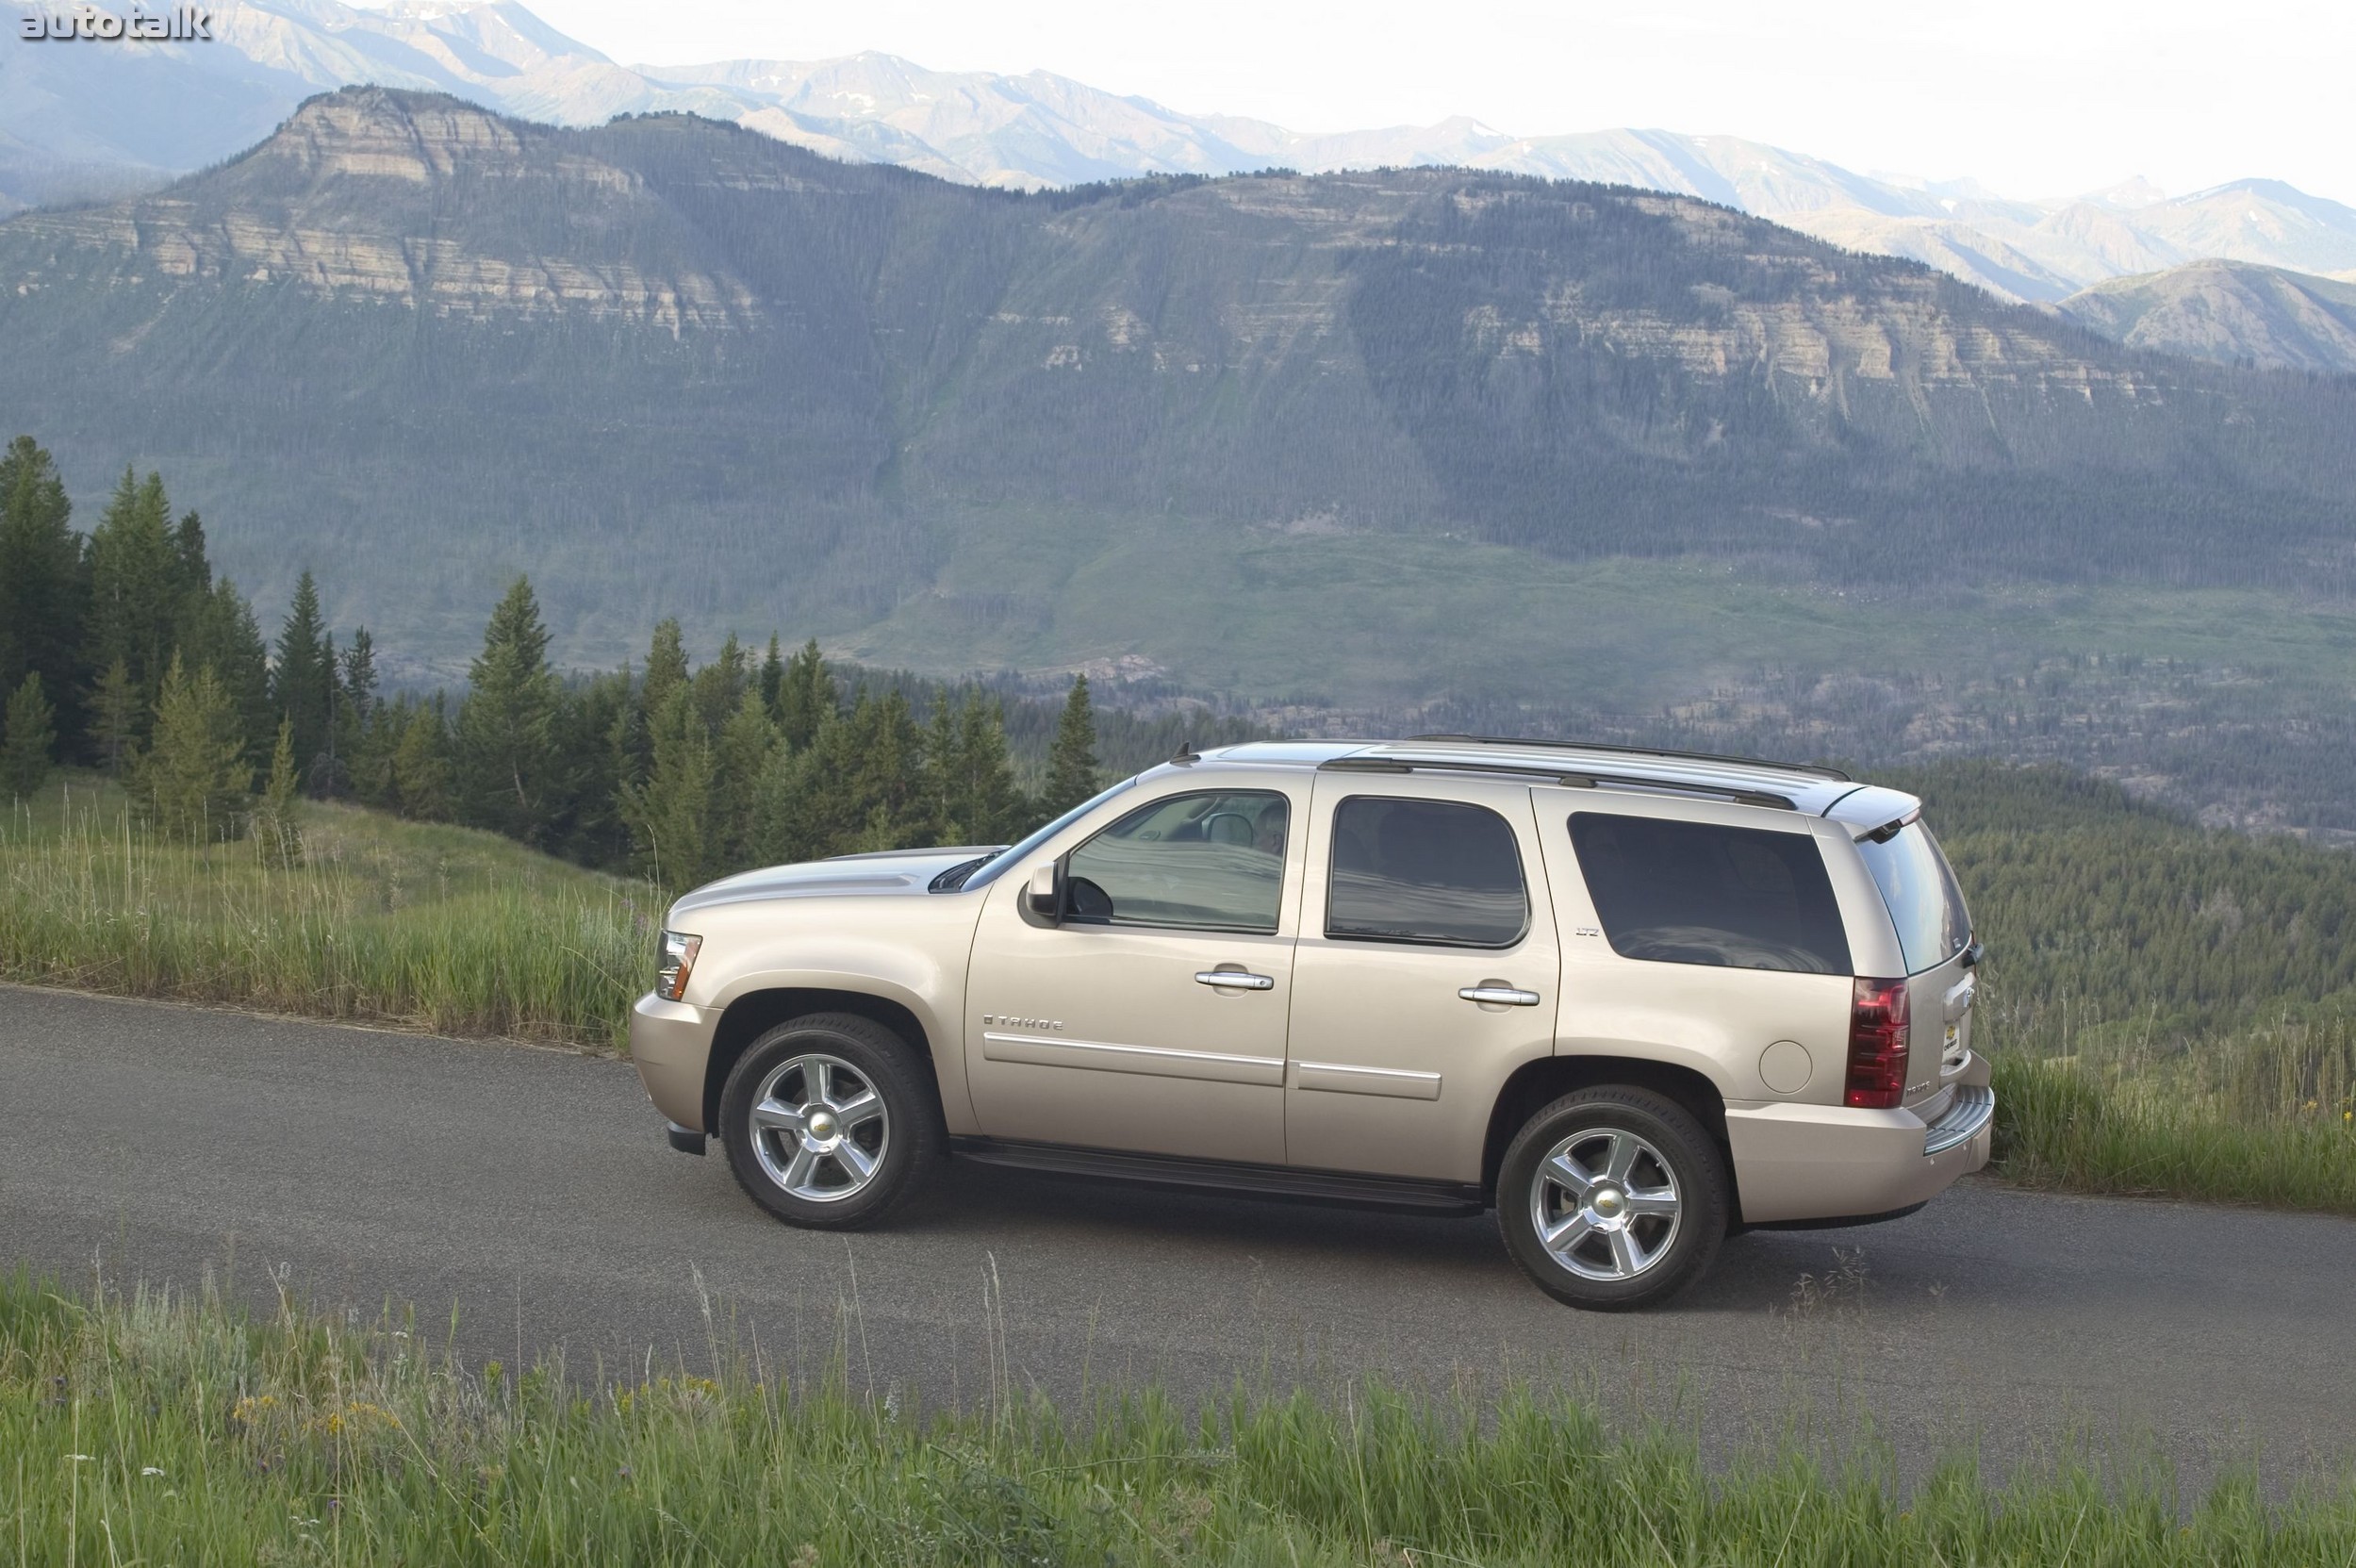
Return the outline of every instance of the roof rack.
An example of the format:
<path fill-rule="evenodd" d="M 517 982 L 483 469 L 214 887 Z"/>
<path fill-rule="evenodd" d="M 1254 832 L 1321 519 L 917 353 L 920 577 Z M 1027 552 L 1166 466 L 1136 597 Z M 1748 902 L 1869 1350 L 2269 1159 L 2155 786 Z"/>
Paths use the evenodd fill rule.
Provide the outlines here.
<path fill-rule="evenodd" d="M 1409 742 L 1445 742 L 1491 746 L 1518 746 L 1581 751 L 1740 766 L 1807 775 L 1843 783 L 1854 782 L 1847 772 L 1827 766 L 1789 763 L 1753 757 L 1619 744 L 1451 734 L 1427 734 L 1408 737 Z"/>
<path fill-rule="evenodd" d="M 1422 771 L 1492 774 L 1544 780 L 1570 788 L 1615 787 L 1727 800 L 1736 803 L 1787 810 L 1800 809 L 1790 798 L 1774 792 L 1694 781 L 1548 767 L 1538 765 L 1483 762 L 1466 760 L 1343 756 L 1320 763 L 1319 771 L 1403 774 Z"/>

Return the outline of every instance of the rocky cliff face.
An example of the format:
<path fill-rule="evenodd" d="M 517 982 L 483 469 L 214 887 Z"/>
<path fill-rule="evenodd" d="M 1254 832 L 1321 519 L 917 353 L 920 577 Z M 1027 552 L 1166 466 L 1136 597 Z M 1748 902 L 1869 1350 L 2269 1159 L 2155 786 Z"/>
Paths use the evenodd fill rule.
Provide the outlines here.
<path fill-rule="evenodd" d="M 1798 575 L 2324 580 L 2338 571 L 2351 482 L 2341 450 L 2348 401 L 2138 353 L 1908 263 L 1852 254 L 1698 199 L 1460 171 L 1163 181 L 1022 196 L 820 158 L 740 128 L 673 115 L 567 131 L 506 120 L 440 95 L 355 88 L 313 100 L 254 152 L 142 200 L 0 223 L 0 413 L 51 441 L 86 489 L 129 456 L 205 487 L 205 510 L 248 583 L 340 560 L 369 586 L 349 611 L 412 643 L 470 636 L 482 583 L 528 569 L 591 657 L 612 658 L 656 606 L 766 623 L 860 625 L 988 560 L 1022 563 L 1041 586 L 972 596 L 980 619 L 1033 614 L 1112 541 L 1143 531 L 1200 538 L 1200 563 L 1235 562 L 1259 533 L 1474 537 L 1557 558 L 1690 552 L 1782 561 Z"/>

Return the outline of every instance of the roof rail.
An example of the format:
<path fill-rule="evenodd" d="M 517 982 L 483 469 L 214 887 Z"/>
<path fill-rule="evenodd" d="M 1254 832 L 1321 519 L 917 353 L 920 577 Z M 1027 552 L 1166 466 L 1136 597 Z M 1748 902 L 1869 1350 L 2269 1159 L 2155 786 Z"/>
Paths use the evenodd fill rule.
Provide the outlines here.
<path fill-rule="evenodd" d="M 1546 767 L 1533 764 L 1492 763 L 1455 759 L 1422 760 L 1402 758 L 1343 756 L 1320 763 L 1319 771 L 1403 774 L 1422 771 L 1492 774 L 1545 780 L 1568 788 L 1629 788 L 1682 796 L 1700 796 L 1726 800 L 1742 804 L 1797 811 L 1798 806 L 1790 798 L 1772 792 L 1695 781 Z"/>
<path fill-rule="evenodd" d="M 1788 763 L 1755 757 L 1606 743 L 1450 734 L 1426 734 L 1408 737 L 1409 742 L 1446 742 L 1491 746 L 1520 746 L 1584 751 L 1635 756 L 1653 756 L 1670 759 L 1744 766 L 1813 776 L 1842 783 L 1855 782 L 1843 770 L 1821 765 Z"/>

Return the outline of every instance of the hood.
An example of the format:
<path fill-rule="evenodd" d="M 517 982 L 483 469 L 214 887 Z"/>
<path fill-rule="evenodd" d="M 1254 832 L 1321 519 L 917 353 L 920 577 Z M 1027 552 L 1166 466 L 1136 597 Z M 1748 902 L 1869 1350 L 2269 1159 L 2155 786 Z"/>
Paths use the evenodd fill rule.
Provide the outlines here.
<path fill-rule="evenodd" d="M 932 879 L 952 867 L 996 852 L 997 846 L 972 846 L 862 854 L 747 871 L 705 884 L 683 896 L 671 908 L 671 924 L 675 929 L 682 915 L 718 905 L 793 898 L 925 894 Z"/>

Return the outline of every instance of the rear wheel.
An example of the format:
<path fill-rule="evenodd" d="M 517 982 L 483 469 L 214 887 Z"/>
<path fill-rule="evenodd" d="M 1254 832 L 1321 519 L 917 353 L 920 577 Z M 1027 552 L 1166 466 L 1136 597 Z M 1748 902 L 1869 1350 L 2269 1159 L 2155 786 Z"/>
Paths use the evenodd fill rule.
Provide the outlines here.
<path fill-rule="evenodd" d="M 734 1176 L 748 1194 L 778 1218 L 803 1228 L 851 1229 L 875 1224 L 914 1191 L 940 1157 L 942 1138 L 930 1079 L 914 1056 L 914 1048 L 885 1028 L 856 1015 L 821 1015 L 787 1021 L 761 1036 L 735 1064 L 720 1098 L 721 1134 Z"/>
<path fill-rule="evenodd" d="M 1508 1249 L 1532 1279 L 1560 1301 L 1590 1310 L 1631 1310 L 1662 1302 L 1706 1272 L 1727 1227 L 1730 1184 L 1721 1150 L 1691 1114 L 1664 1096 L 1634 1087 L 1607 1086 L 1585 1090 L 1555 1101 L 1533 1115 L 1508 1147 L 1500 1168 L 1497 1194 L 1498 1217 Z"/>

